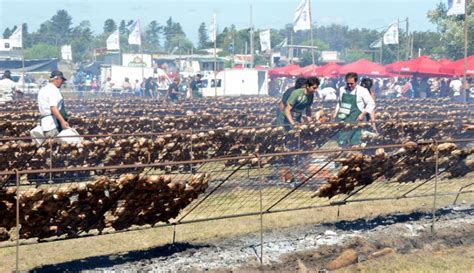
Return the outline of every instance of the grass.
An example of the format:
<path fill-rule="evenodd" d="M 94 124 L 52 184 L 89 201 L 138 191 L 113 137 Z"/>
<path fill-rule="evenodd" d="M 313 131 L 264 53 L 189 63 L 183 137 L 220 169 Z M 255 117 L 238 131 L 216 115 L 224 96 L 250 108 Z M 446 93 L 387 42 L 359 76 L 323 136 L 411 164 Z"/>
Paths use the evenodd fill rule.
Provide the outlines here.
<path fill-rule="evenodd" d="M 172 242 L 173 232 L 172 227 L 159 227 L 161 228 L 150 229 L 92 237 L 20 246 L 20 270 L 29 270 L 47 264 L 54 264 L 96 256 L 109 255 L 137 250 L 146 250 L 157 246 L 161 246 Z M 338 207 L 331 207 L 264 215 L 264 230 L 271 230 L 304 225 L 308 225 L 344 219 L 349 220 L 386 214 L 402 212 L 410 212 L 414 210 L 431 211 L 433 198 L 418 198 L 416 199 L 406 199 L 395 201 L 381 201 L 354 203 L 340 207 L 340 214 L 337 218 Z M 229 237 L 252 233 L 258 233 L 260 229 L 259 216 L 254 216 L 182 225 L 176 227 L 176 238 L 178 242 L 204 243 Z M 10 247 L 0 248 L 0 272 L 8 272 L 15 269 L 15 247 Z M 455 196 L 445 196 L 438 198 L 438 208 L 452 203 Z M 461 196 L 460 201 L 464 200 L 470 203 L 474 202 L 474 194 L 470 193 Z"/>
<path fill-rule="evenodd" d="M 466 246 L 450 248 L 437 251 L 425 250 L 417 250 L 409 254 L 393 254 L 377 259 L 368 261 L 336 271 L 339 273 L 349 273 L 356 272 L 373 273 L 392 272 L 417 273 L 440 272 L 452 273 L 469 272 L 474 272 L 474 246 L 470 245 Z"/>

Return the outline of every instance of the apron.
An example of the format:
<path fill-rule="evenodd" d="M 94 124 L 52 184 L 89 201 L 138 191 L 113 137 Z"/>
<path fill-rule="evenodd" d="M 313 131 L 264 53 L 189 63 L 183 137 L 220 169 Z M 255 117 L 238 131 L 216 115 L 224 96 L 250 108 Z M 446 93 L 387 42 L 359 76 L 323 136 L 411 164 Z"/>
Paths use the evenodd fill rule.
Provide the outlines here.
<path fill-rule="evenodd" d="M 303 95 L 298 98 L 298 103 L 294 105 L 291 111 L 291 114 L 295 122 L 301 123 L 302 116 L 303 112 L 310 104 L 309 102 L 310 100 L 307 95 Z M 279 126 L 283 126 L 286 131 L 290 130 L 291 126 L 288 120 L 284 114 L 284 109 L 279 109 L 277 105 L 277 125 Z M 303 98 L 306 97 L 308 98 Z M 304 100 L 306 99 L 307 101 Z"/>
<path fill-rule="evenodd" d="M 62 99 L 59 104 L 59 112 L 61 116 L 62 116 L 65 121 L 68 121 L 69 118 L 66 110 L 64 105 L 64 101 Z M 57 122 L 57 126 L 58 132 L 61 132 L 63 129 L 58 120 Z M 39 121 L 41 125 L 41 119 L 42 119 L 49 116 L 53 116 L 53 118 L 56 122 L 56 119 L 52 114 L 49 115 L 41 116 L 39 120 Z"/>
<path fill-rule="evenodd" d="M 290 130 L 291 128 L 291 126 L 288 120 L 284 114 L 284 110 L 277 109 L 277 126 L 283 126 L 286 131 Z M 291 114 L 295 122 L 301 123 L 302 112 L 299 112 L 291 111 Z"/>
<path fill-rule="evenodd" d="M 344 93 L 342 96 L 339 110 L 336 116 L 336 121 L 342 121 L 352 123 L 356 123 L 358 116 L 362 113 L 357 106 L 357 99 L 356 94 L 352 94 Z M 346 146 L 358 145 L 362 143 L 360 141 L 361 133 L 361 129 L 355 129 L 351 130 L 345 131 L 337 133 L 337 141 L 339 145 L 343 147 Z"/>
<path fill-rule="evenodd" d="M 66 110 L 64 105 L 64 101 L 62 100 L 60 103 L 60 107 L 59 111 L 61 115 L 65 121 L 68 121 L 69 118 Z M 60 133 L 63 129 L 60 123 L 58 121 L 58 130 Z"/>

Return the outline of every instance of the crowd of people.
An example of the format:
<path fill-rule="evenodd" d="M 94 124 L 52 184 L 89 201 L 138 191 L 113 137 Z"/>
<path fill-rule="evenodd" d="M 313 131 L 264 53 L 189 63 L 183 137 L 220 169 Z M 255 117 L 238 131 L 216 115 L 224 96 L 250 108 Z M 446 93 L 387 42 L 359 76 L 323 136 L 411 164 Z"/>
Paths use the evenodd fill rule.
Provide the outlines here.
<path fill-rule="evenodd" d="M 377 132 L 375 124 L 375 102 L 374 83 L 373 79 L 365 78 L 359 81 L 359 76 L 352 72 L 345 75 L 344 80 L 344 86 L 339 86 L 336 99 L 337 103 L 333 115 L 333 119 L 338 122 L 347 122 L 351 123 L 364 122 L 370 122 L 375 133 Z M 316 77 L 296 79 L 294 86 L 290 87 L 282 94 L 277 106 L 277 124 L 288 130 L 299 127 L 303 124 L 309 124 L 313 122 L 312 117 L 312 105 L 314 101 L 314 97 L 321 83 L 320 79 Z M 339 132 L 337 136 L 337 143 L 342 147 L 346 147 L 361 144 L 361 129 L 352 129 Z"/>
<path fill-rule="evenodd" d="M 449 97 L 456 102 L 461 102 L 464 98 L 462 92 L 463 89 L 462 78 L 457 77 L 453 78 L 425 77 L 414 77 L 410 78 L 394 77 L 389 78 L 373 78 L 373 89 L 375 97 L 386 98 L 424 98 Z M 322 77 L 320 88 L 318 88 L 318 97 L 322 100 L 327 101 L 336 100 L 338 96 L 338 90 L 345 85 L 344 78 L 326 78 Z M 294 85 L 296 80 L 295 78 L 283 78 L 279 79 L 275 78 L 270 80 L 269 85 L 269 94 L 273 96 L 278 96 L 290 87 Z M 474 102 L 474 82 L 473 78 L 468 78 L 468 86 L 465 88 L 468 101 Z"/>
<path fill-rule="evenodd" d="M 122 83 L 118 84 L 112 81 L 111 77 L 107 77 L 103 83 L 96 79 L 99 77 L 89 74 L 85 74 L 81 71 L 72 76 L 72 89 L 78 92 L 82 96 L 86 92 L 93 94 L 101 93 L 107 95 L 113 96 L 120 95 L 127 95 L 148 98 L 163 99 L 167 99 L 173 102 L 186 98 L 190 99 L 202 97 L 201 86 L 202 74 L 197 74 L 193 77 L 187 77 L 175 76 L 171 81 L 166 77 L 162 76 L 158 77 L 150 77 L 139 80 L 132 81 L 127 77 L 124 78 Z M 67 86 L 71 87 L 71 83 Z"/>

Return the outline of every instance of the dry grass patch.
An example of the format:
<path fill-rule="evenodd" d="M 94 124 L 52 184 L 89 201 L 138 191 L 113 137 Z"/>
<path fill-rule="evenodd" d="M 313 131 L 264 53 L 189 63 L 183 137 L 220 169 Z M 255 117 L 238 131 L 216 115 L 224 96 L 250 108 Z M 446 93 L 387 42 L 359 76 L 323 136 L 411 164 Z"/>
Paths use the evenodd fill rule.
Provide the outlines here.
<path fill-rule="evenodd" d="M 165 245 L 172 242 L 173 232 L 173 227 L 160 227 L 160 228 L 140 230 L 94 237 L 83 238 L 21 246 L 20 251 L 20 260 L 21 270 L 26 270 L 47 264 L 54 264 L 96 256 L 109 255 L 137 250 L 145 250 L 157 246 Z M 264 230 L 271 230 L 341 220 L 352 220 L 361 218 L 401 212 L 411 212 L 415 210 L 427 211 L 431 210 L 433 198 L 422 198 L 418 199 L 407 199 L 395 201 L 381 201 L 351 204 L 340 207 L 340 214 L 337 218 L 338 207 L 331 207 L 264 215 Z M 237 218 L 182 225 L 176 227 L 176 239 L 180 242 L 207 243 L 212 240 L 259 232 L 260 228 L 259 216 Z M 13 271 L 15 264 L 15 247 L 0 248 L 0 272 Z M 455 196 L 446 196 L 438 198 L 438 207 L 452 204 Z M 462 195 L 460 199 L 470 203 L 474 202 L 474 193 Z"/>
<path fill-rule="evenodd" d="M 393 254 L 377 259 L 364 262 L 337 271 L 335 272 L 343 273 L 362 272 L 366 273 L 399 272 L 409 273 L 448 272 L 453 273 L 470 272 L 474 272 L 474 246 L 467 246 L 444 249 L 436 252 L 428 250 L 416 250 L 409 254 Z"/>

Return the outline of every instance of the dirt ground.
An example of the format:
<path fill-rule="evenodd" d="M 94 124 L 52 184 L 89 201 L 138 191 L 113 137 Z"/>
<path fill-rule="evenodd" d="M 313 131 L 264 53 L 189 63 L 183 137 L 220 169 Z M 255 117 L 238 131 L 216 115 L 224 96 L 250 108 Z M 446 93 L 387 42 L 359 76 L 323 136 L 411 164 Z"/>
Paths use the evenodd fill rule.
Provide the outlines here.
<path fill-rule="evenodd" d="M 34 272 L 62 272 L 68 270 L 92 270 L 96 272 L 134 272 L 138 271 L 171 272 L 323 272 L 331 271 L 342 272 L 471 272 L 474 267 L 474 208 L 468 205 L 461 208 L 446 208 L 438 210 L 434 233 L 431 229 L 431 214 L 423 212 L 401 213 L 367 219 L 346 220 L 317 225 L 309 225 L 265 232 L 263 263 L 263 267 L 259 265 L 260 251 L 260 240 L 257 234 L 236 236 L 232 238 L 205 243 L 181 243 L 143 250 L 79 260 L 34 268 Z"/>

